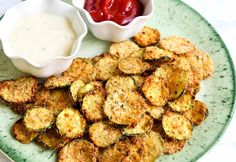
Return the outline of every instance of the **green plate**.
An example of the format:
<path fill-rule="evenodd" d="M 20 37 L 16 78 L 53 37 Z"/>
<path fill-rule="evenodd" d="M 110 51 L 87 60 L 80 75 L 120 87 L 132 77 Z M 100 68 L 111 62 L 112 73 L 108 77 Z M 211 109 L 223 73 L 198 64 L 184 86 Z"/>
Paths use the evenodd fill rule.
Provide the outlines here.
<path fill-rule="evenodd" d="M 195 161 L 204 154 L 219 140 L 227 126 L 233 114 L 235 97 L 235 78 L 234 67 L 228 51 L 225 45 L 220 37 L 210 24 L 194 10 L 182 2 L 177 0 L 157 0 L 155 6 L 155 13 L 147 24 L 148 25 L 160 29 L 163 37 L 170 35 L 175 35 L 187 37 L 191 40 L 201 49 L 209 53 L 214 62 L 215 72 L 212 78 L 202 82 L 202 87 L 200 92 L 197 97 L 208 105 L 209 109 L 209 116 L 201 126 L 194 128 L 193 136 L 182 151 L 176 154 L 167 156 L 162 156 L 158 161 L 166 162 L 170 162 L 174 161 L 185 162 Z M 33 143 L 26 145 L 21 144 L 12 137 L 10 131 L 12 124 L 20 117 L 12 113 L 8 106 L 1 104 L 0 107 L 0 148 L 10 157 L 17 162 L 52 162 L 56 161 L 56 153 L 53 151 L 48 151 Z M 107 49 L 109 42 L 104 42 L 96 39 L 89 33 L 86 37 L 82 45 L 81 54 L 85 54 L 87 56 L 93 56 L 102 52 Z M 1 51 L 0 54 L 0 80 L 15 78 L 25 74 L 17 70 Z"/>

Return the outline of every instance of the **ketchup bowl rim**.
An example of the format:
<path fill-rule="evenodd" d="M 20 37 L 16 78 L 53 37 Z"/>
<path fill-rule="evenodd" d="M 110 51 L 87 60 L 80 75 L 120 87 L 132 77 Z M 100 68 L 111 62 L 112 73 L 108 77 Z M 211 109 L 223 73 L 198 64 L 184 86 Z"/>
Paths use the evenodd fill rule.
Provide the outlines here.
<path fill-rule="evenodd" d="M 87 19 L 92 25 L 101 26 L 105 24 L 110 24 L 115 26 L 121 29 L 126 29 L 133 25 L 137 20 L 142 19 L 150 18 L 153 15 L 154 11 L 154 0 L 146 0 L 150 2 L 147 3 L 150 3 L 151 8 L 148 13 L 147 15 L 143 15 L 135 17 L 135 18 L 126 25 L 119 25 L 119 24 L 109 20 L 107 20 L 99 22 L 95 22 L 89 12 L 85 9 L 84 10 L 84 6 L 80 7 L 82 6 L 76 5 L 78 4 L 77 1 L 79 0 L 72 0 L 72 4 L 81 11 L 84 12 L 87 18 Z M 142 5 L 144 6 L 144 10 L 145 10 L 146 6 Z M 142 1 L 141 3 L 143 4 Z"/>

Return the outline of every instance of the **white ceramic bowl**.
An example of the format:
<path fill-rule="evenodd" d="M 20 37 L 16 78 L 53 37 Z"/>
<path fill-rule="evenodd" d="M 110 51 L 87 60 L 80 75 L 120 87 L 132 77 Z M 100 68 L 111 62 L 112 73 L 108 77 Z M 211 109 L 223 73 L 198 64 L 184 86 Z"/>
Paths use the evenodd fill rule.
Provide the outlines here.
<path fill-rule="evenodd" d="M 117 42 L 121 41 L 126 40 L 135 35 L 144 26 L 146 21 L 151 17 L 154 11 L 154 0 L 140 0 L 141 2 L 144 6 L 144 12 L 142 16 L 139 16 L 132 20 L 128 25 L 124 26 L 119 25 L 111 21 L 95 22 L 90 15 L 88 11 L 83 8 L 85 0 L 72 0 L 72 4 L 79 9 L 80 13 L 87 25 L 89 29 L 93 34 L 93 35 L 99 39 L 108 41 Z"/>
<path fill-rule="evenodd" d="M 87 32 L 87 28 L 84 22 L 79 13 L 74 7 L 59 0 L 27 0 L 16 5 L 9 9 L 5 14 L 0 23 L 0 37 L 5 55 L 10 58 L 10 59 L 17 68 L 22 71 L 33 75 L 42 78 L 58 74 L 64 71 L 69 67 L 72 62 L 73 58 L 77 56 L 81 43 Z M 42 64 L 39 64 L 25 57 L 17 55 L 13 51 L 10 47 L 9 42 L 9 34 L 12 30 L 19 19 L 27 15 L 38 14 L 36 13 L 46 12 L 61 16 L 68 18 L 71 22 L 74 29 L 78 36 L 75 42 L 71 51 L 70 55 L 66 56 L 57 56 Z"/>

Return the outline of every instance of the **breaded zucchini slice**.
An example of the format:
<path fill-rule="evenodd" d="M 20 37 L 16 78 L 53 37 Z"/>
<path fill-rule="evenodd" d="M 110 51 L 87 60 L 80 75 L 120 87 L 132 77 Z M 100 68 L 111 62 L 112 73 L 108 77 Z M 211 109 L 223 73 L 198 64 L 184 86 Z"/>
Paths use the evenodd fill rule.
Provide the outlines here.
<path fill-rule="evenodd" d="M 140 74 L 147 70 L 151 68 L 151 66 L 147 61 L 146 63 L 143 59 L 134 57 L 128 57 L 124 59 L 122 59 L 120 60 L 118 66 L 119 70 L 126 74 Z"/>
<path fill-rule="evenodd" d="M 106 92 L 109 96 L 109 94 L 113 94 L 114 92 L 127 91 L 132 90 L 136 88 L 134 81 L 131 77 L 125 76 L 127 77 L 120 76 L 116 76 L 111 78 L 107 81 L 106 86 Z"/>
<path fill-rule="evenodd" d="M 34 108 L 34 103 L 30 103 L 16 104 L 12 103 L 14 104 L 11 104 L 11 107 L 12 111 L 13 111 L 18 114 L 23 115 L 24 115 L 27 110 L 32 108 L 33 106 Z"/>
<path fill-rule="evenodd" d="M 131 138 L 132 145 L 134 146 L 136 157 L 140 156 L 139 157 L 141 162 L 152 162 L 154 161 L 163 154 L 163 140 L 159 133 L 153 131 L 149 131 L 148 133 L 143 134 L 139 136 L 135 136 Z"/>
<path fill-rule="evenodd" d="M 131 54 L 132 53 L 138 50 L 139 50 L 139 46 L 133 42 L 128 40 L 127 40 L 125 41 L 124 41 L 116 43 L 112 43 L 109 49 L 109 53 L 116 56 L 120 59 L 122 59 L 130 56 Z"/>
<path fill-rule="evenodd" d="M 15 123 L 12 127 L 11 131 L 14 137 L 20 142 L 24 144 L 28 144 L 29 143 L 36 137 L 38 133 L 36 132 L 27 130 L 24 124 L 22 119 L 19 119 L 19 120 L 15 122 Z"/>
<path fill-rule="evenodd" d="M 99 151 L 97 147 L 92 143 L 89 142 L 85 140 L 75 140 L 70 143 L 66 145 L 60 150 L 58 158 L 58 162 L 97 162 L 98 157 L 99 155 Z"/>
<path fill-rule="evenodd" d="M 81 109 L 83 113 L 87 120 L 92 121 L 98 121 L 103 119 L 104 117 L 103 107 L 105 100 L 105 96 L 99 91 L 93 91 L 95 92 L 87 93 L 83 98 Z"/>
<path fill-rule="evenodd" d="M 162 49 L 156 46 L 148 46 L 150 47 L 146 47 L 144 50 L 143 58 L 146 60 L 155 60 L 166 61 L 170 61 L 174 59 L 174 55 L 173 52 L 172 52 L 165 50 Z"/>
<path fill-rule="evenodd" d="M 144 50 L 144 48 L 140 48 L 140 49 L 131 53 L 129 57 L 143 58 Z"/>
<path fill-rule="evenodd" d="M 164 81 L 161 79 L 157 77 L 153 76 L 150 76 L 146 78 L 143 85 L 142 90 L 145 96 L 153 105 L 158 106 L 164 106 L 166 104 L 169 97 L 169 91 L 166 86 Z"/>
<path fill-rule="evenodd" d="M 165 111 L 162 107 L 149 104 L 147 104 L 146 107 L 146 113 L 147 111 L 152 118 L 153 116 L 153 118 L 158 120 L 161 119 L 161 118 Z"/>
<path fill-rule="evenodd" d="M 143 77 L 139 75 L 131 75 L 133 76 L 129 76 L 134 80 L 134 83 L 136 87 L 137 88 L 143 87 L 142 86 L 144 82 L 144 77 Z"/>
<path fill-rule="evenodd" d="M 168 50 L 175 53 L 176 54 L 185 54 L 185 53 L 193 51 L 195 49 L 195 45 L 185 38 L 175 36 L 172 36 L 168 37 L 161 39 L 159 43 L 160 47 L 166 50 Z"/>
<path fill-rule="evenodd" d="M 37 86 L 38 82 L 35 78 L 31 77 L 23 77 L 13 80 L 5 80 L 0 82 L 0 97 L 7 102 L 20 104 L 32 101 L 34 97 L 37 90 Z"/>
<path fill-rule="evenodd" d="M 190 52 L 185 55 L 187 56 L 182 56 L 190 63 L 191 69 L 192 71 L 194 76 L 199 80 L 207 79 L 209 77 L 213 75 L 214 68 L 213 66 L 213 62 L 209 55 L 206 53 L 197 49 L 195 50 Z"/>
<path fill-rule="evenodd" d="M 160 32 L 158 30 L 151 27 L 145 26 L 144 28 L 133 37 L 135 42 L 139 45 L 142 46 L 147 46 L 157 43 L 160 39 Z"/>
<path fill-rule="evenodd" d="M 118 75 L 120 72 L 118 68 L 118 58 L 115 56 L 111 54 L 107 53 L 100 55 L 94 58 L 93 59 L 95 63 L 96 79 L 96 80 L 100 80 L 105 81 L 114 76 Z"/>
<path fill-rule="evenodd" d="M 104 112 L 111 121 L 117 124 L 128 125 L 137 124 L 135 123 L 139 122 L 142 116 L 145 112 L 145 110 L 144 106 L 145 102 L 141 95 L 136 91 L 134 90 L 130 91 L 132 90 L 122 93 L 115 92 L 112 94 L 108 95 L 104 105 Z"/>
<path fill-rule="evenodd" d="M 44 107 L 34 107 L 34 108 L 27 110 L 24 116 L 23 121 L 25 125 L 26 128 L 31 131 L 40 131 L 48 128 L 53 124 L 54 120 L 54 115 L 52 111 Z"/>
<path fill-rule="evenodd" d="M 112 124 L 102 121 L 104 122 L 98 122 L 91 125 L 89 129 L 89 136 L 92 141 L 96 146 L 101 147 L 107 147 L 117 142 L 122 135 L 121 131 L 117 128 L 115 128 Z"/>
<path fill-rule="evenodd" d="M 169 107 L 171 107 L 173 111 L 182 112 L 186 111 L 192 108 L 193 106 L 193 102 L 194 96 L 187 94 L 185 94 L 183 95 L 176 100 L 168 102 Z"/>
<path fill-rule="evenodd" d="M 46 147 L 50 149 L 57 149 L 62 147 L 69 142 L 69 138 L 62 137 L 60 136 L 55 128 L 50 128 L 52 129 L 48 129 L 44 132 L 40 132 L 37 138 L 37 140 L 41 143 Z"/>
<path fill-rule="evenodd" d="M 201 124 L 206 118 L 208 115 L 208 109 L 206 105 L 202 102 L 198 100 L 194 100 L 192 109 L 190 109 L 185 112 L 184 111 L 184 116 L 187 118 L 191 121 L 193 125 L 197 126 Z"/>
<path fill-rule="evenodd" d="M 163 153 L 166 154 L 173 154 L 177 152 L 178 152 L 184 148 L 185 144 L 188 141 L 186 140 L 178 140 L 168 137 L 165 133 L 161 125 L 159 125 L 154 128 L 154 131 L 156 131 L 160 134 L 163 139 Z"/>
<path fill-rule="evenodd" d="M 72 63 L 68 69 L 62 74 L 63 76 L 72 78 L 73 80 L 78 79 L 79 79 L 85 82 L 85 83 L 94 80 L 96 74 L 95 71 L 93 63 L 94 62 L 90 59 L 89 59 L 78 58 L 74 59 Z"/>
<path fill-rule="evenodd" d="M 162 120 L 162 125 L 165 132 L 169 137 L 179 140 L 183 140 L 188 139 L 192 136 L 192 126 L 191 122 L 187 118 L 182 115 L 172 112 L 167 111 L 165 115 L 163 115 Z"/>
<path fill-rule="evenodd" d="M 78 98 L 78 93 L 79 89 L 80 89 L 85 86 L 85 83 L 81 80 L 77 80 L 73 81 L 73 82 L 70 87 L 70 93 L 73 101 L 76 103 Z"/>
<path fill-rule="evenodd" d="M 82 136 L 85 130 L 86 125 L 86 121 L 77 109 L 71 108 L 66 108 L 62 110 L 63 111 L 59 113 L 56 120 L 56 125 L 58 129 L 60 134 L 65 137 L 72 138 L 77 138 Z"/>
<path fill-rule="evenodd" d="M 74 79 L 70 77 L 66 76 L 52 76 L 50 77 L 45 81 L 44 86 L 48 89 L 62 88 L 65 87 L 70 86 Z"/>
<path fill-rule="evenodd" d="M 74 103 L 73 102 L 70 95 L 67 90 L 62 89 L 48 90 L 42 89 L 44 90 L 40 91 L 36 97 L 36 100 L 35 105 L 40 106 L 44 106 L 46 107 L 50 110 L 56 115 L 62 111 L 65 107 L 72 107 Z"/>
<path fill-rule="evenodd" d="M 138 123 L 134 126 L 130 125 L 132 126 L 128 126 L 124 128 L 123 127 L 122 133 L 128 136 L 130 136 L 142 134 L 147 132 L 151 130 L 153 125 L 153 120 L 149 115 L 145 114 L 144 114 Z"/>
<path fill-rule="evenodd" d="M 80 88 L 77 95 L 78 95 L 78 99 L 82 99 L 85 94 L 91 92 L 96 91 L 100 91 L 101 94 L 105 96 L 106 93 L 104 88 L 102 82 L 98 81 L 94 81 L 92 82 L 91 82 Z"/>

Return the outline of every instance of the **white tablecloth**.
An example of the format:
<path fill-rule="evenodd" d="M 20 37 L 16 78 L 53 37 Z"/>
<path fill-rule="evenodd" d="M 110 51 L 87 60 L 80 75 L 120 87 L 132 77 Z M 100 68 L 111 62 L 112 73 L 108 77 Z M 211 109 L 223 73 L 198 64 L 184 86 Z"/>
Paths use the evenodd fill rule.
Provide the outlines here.
<path fill-rule="evenodd" d="M 229 49 L 233 59 L 236 63 L 236 9 L 235 11 L 236 1 L 234 0 L 182 0 L 191 6 L 203 15 L 217 30 L 222 37 Z M 235 131 L 236 123 L 236 116 L 235 116 L 232 121 L 229 127 L 221 140 L 217 143 L 215 147 L 214 147 L 197 162 L 236 162 L 236 129 Z M 0 0 L 0 16 L 8 7 L 16 2 L 21 0 Z M 0 162 L 10 162 L 4 156 L 0 153 Z"/>

